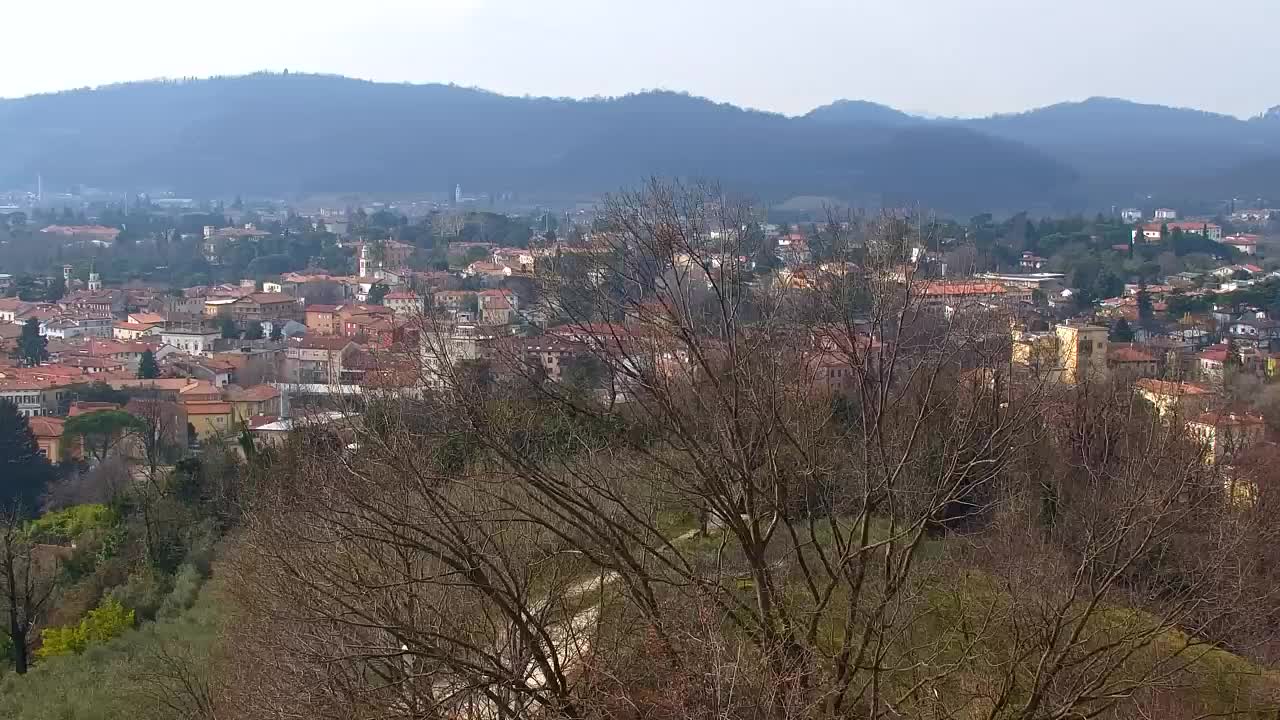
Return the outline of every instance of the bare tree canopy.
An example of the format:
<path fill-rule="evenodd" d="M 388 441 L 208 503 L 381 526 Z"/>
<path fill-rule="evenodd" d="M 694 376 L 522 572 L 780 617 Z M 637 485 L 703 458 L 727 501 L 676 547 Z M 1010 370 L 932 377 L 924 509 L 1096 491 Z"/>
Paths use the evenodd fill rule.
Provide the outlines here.
<path fill-rule="evenodd" d="M 427 392 L 369 389 L 361 418 L 301 425 L 273 455 L 276 473 L 258 486 L 227 564 L 236 611 L 226 642 L 238 659 L 212 693 L 231 718 L 1169 718 L 1275 712 L 1275 681 L 1242 655 L 1264 660 L 1275 623 L 1275 572 L 1267 556 L 1277 527 L 1262 503 L 1244 511 L 1223 500 L 1222 469 L 1203 463 L 1203 450 L 1136 403 L 1127 388 L 1100 383 L 1065 385 L 1010 361 L 1008 307 L 949 304 L 933 282 L 901 271 L 912 251 L 934 243 L 927 218 L 833 216 L 816 244 L 808 275 L 762 264 L 754 210 L 716 188 L 658 183 L 608 199 L 600 231 L 552 256 L 538 279 L 548 327 L 539 337 L 478 340 L 434 315 L 421 318 L 421 350 L 399 359 Z"/>

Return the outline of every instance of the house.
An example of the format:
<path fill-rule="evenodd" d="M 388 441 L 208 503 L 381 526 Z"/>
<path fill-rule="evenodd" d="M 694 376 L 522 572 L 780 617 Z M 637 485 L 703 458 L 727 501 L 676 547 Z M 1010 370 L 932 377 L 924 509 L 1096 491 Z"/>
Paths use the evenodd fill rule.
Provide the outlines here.
<path fill-rule="evenodd" d="M 1134 383 L 1135 390 L 1138 395 L 1151 404 L 1161 418 L 1175 412 L 1183 417 L 1194 416 L 1204 411 L 1214 396 L 1213 390 L 1207 385 L 1201 383 L 1168 381 L 1149 378 L 1141 378 Z"/>
<path fill-rule="evenodd" d="M 384 297 L 384 305 L 389 308 L 398 316 L 405 318 L 415 317 L 425 311 L 425 300 L 414 291 L 399 290 L 390 292 Z"/>
<path fill-rule="evenodd" d="M 14 323 L 18 321 L 18 317 L 26 313 L 26 311 L 35 306 L 35 303 L 20 300 L 16 297 L 0 298 L 0 322 L 9 323 Z"/>
<path fill-rule="evenodd" d="M 328 304 L 312 304 L 306 306 L 304 311 L 305 317 L 304 322 L 307 328 L 307 332 L 311 334 L 326 335 L 330 336 L 339 334 L 339 326 L 337 322 L 337 313 L 341 306 Z"/>
<path fill-rule="evenodd" d="M 1233 248 L 1246 255 L 1256 255 L 1261 237 L 1257 235 L 1247 234 L 1238 234 L 1221 238 L 1220 242 Z"/>
<path fill-rule="evenodd" d="M 1228 327 L 1229 336 L 1240 345 L 1250 347 L 1269 350 L 1280 338 L 1280 322 L 1264 318 L 1252 317 L 1246 315 L 1232 322 Z"/>
<path fill-rule="evenodd" d="M 1205 450 L 1203 459 L 1206 465 L 1229 464 L 1246 450 L 1263 439 L 1265 432 L 1265 421 L 1261 416 L 1248 413 L 1205 412 L 1195 417 L 1186 424 L 1190 434 L 1204 444 Z"/>
<path fill-rule="evenodd" d="M 383 306 L 359 304 L 361 305 L 343 305 L 337 312 L 338 334 L 344 337 L 368 336 L 372 333 L 382 333 L 394 328 L 394 312 L 391 308 Z"/>
<path fill-rule="evenodd" d="M 113 334 L 113 318 L 109 315 L 102 315 L 89 311 L 67 311 L 57 315 L 50 319 L 41 323 L 41 335 L 51 339 L 69 339 L 81 337 L 88 337 L 111 338 Z"/>
<path fill-rule="evenodd" d="M 1177 219 L 1177 214 L 1176 210 L 1165 208 L 1160 208 L 1155 210 L 1153 217 L 1156 221 L 1172 221 Z"/>
<path fill-rule="evenodd" d="M 145 336 L 152 335 L 158 335 L 163 329 L 163 322 L 150 324 L 138 323 L 126 321 L 115 321 L 113 324 L 113 337 L 118 340 L 137 340 Z"/>
<path fill-rule="evenodd" d="M 1135 208 L 1127 208 L 1122 210 L 1120 216 L 1122 221 L 1126 224 L 1135 224 L 1142 221 L 1144 216 L 1142 210 Z"/>
<path fill-rule="evenodd" d="M 516 318 L 519 303 L 517 294 L 509 290 L 487 290 L 479 292 L 477 296 L 480 322 L 490 325 L 504 325 L 509 324 Z"/>
<path fill-rule="evenodd" d="M 1212 275 L 1218 278 L 1223 279 L 1232 277 L 1238 272 L 1252 276 L 1264 273 L 1263 268 L 1253 264 L 1240 264 L 1238 265 L 1229 265 L 1217 268 L 1212 271 Z"/>
<path fill-rule="evenodd" d="M 194 356 L 190 358 L 176 358 L 169 365 L 173 372 L 183 374 L 190 378 L 207 382 L 217 388 L 225 387 L 232 381 L 237 366 L 230 361 Z"/>
<path fill-rule="evenodd" d="M 197 437 L 204 439 L 219 436 L 225 434 L 234 428 L 233 417 L 233 407 L 231 403 L 218 401 L 183 401 L 181 405 L 187 416 L 189 422 L 194 429 Z"/>
<path fill-rule="evenodd" d="M 206 354 L 211 351 L 214 343 L 220 337 L 220 333 L 214 330 L 194 329 L 170 329 L 160 332 L 160 338 L 161 342 L 184 352 L 195 355 Z"/>
<path fill-rule="evenodd" d="M 1222 381 L 1226 362 L 1230 353 L 1226 345 L 1216 345 L 1206 348 L 1197 355 L 1196 364 L 1198 374 L 1204 380 L 1217 383 Z"/>
<path fill-rule="evenodd" d="M 1019 265 L 1022 269 L 1037 270 L 1041 269 L 1048 263 L 1047 259 L 1036 255 L 1031 252 L 1027 251 L 1022 253 Z"/>
<path fill-rule="evenodd" d="M 11 380 L 0 380 L 0 401 L 7 401 L 15 406 L 20 414 L 27 417 L 35 417 L 53 413 L 57 407 L 50 408 L 46 398 L 47 384 L 32 380 L 15 379 Z"/>
<path fill-rule="evenodd" d="M 121 290 L 113 289 L 105 290 L 78 290 L 67 294 L 57 302 L 62 308 L 88 311 L 101 315 L 110 315 L 123 313 L 125 306 L 125 293 Z"/>
<path fill-rule="evenodd" d="M 291 339 L 286 346 L 285 355 L 284 374 L 288 382 L 307 384 L 332 384 L 341 382 L 344 360 L 358 349 L 358 345 L 346 337 L 318 336 L 308 335 L 298 339 Z"/>
<path fill-rule="evenodd" d="M 533 272 L 534 258 L 532 252 L 526 249 L 501 247 L 493 249 L 492 258 L 492 264 L 511 268 L 514 272 L 527 273 Z"/>
<path fill-rule="evenodd" d="M 494 278 L 509 277 L 514 273 L 513 268 L 505 265 L 501 265 L 491 262 L 482 260 L 473 262 L 467 266 L 463 273 L 466 277 L 473 277 L 477 276 Z"/>
<path fill-rule="evenodd" d="M 230 386 L 225 390 L 224 397 L 225 401 L 231 404 L 236 422 L 246 422 L 254 416 L 268 415 L 279 416 L 280 412 L 280 391 L 271 385 L 261 384 L 248 387 Z"/>
<path fill-rule="evenodd" d="M 1158 365 L 1156 357 L 1142 349 L 1131 345 L 1114 345 L 1108 348 L 1106 355 L 1106 363 L 1109 373 L 1120 374 L 1131 378 L 1152 377 L 1158 374 Z"/>
<path fill-rule="evenodd" d="M 276 319 L 292 319 L 299 316 L 296 299 L 291 296 L 278 293 L 252 293 L 236 299 L 230 306 L 230 314 L 237 324 L 243 328 L 255 322 Z"/>
<path fill-rule="evenodd" d="M 473 291 L 459 290 L 441 290 L 433 294 L 433 301 L 435 306 L 455 314 L 461 311 L 474 311 L 478 306 L 477 293 Z"/>
<path fill-rule="evenodd" d="M 29 426 L 35 438 L 41 453 L 52 462 L 59 462 L 62 458 L 64 448 L 71 450 L 64 443 L 64 419 L 55 417 L 32 417 L 29 421 Z"/>
<path fill-rule="evenodd" d="M 1147 242 L 1158 242 L 1165 239 L 1164 234 L 1166 230 L 1171 233 L 1175 231 L 1180 231 L 1184 233 L 1202 235 L 1211 240 L 1217 241 L 1222 238 L 1222 231 L 1221 226 L 1210 222 L 1194 221 L 1162 221 L 1157 218 L 1157 221 L 1138 226 L 1132 233 L 1133 240 L 1136 242 L 1141 239 Z"/>
<path fill-rule="evenodd" d="M 204 300 L 203 307 L 203 313 L 205 317 L 212 318 L 231 314 L 231 306 L 240 298 L 234 297 L 217 296 L 219 297 L 208 297 Z"/>

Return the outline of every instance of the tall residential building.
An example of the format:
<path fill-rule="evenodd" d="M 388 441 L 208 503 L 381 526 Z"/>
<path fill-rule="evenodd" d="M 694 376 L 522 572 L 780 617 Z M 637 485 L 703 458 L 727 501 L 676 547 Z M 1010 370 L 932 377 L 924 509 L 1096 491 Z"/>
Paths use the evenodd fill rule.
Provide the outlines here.
<path fill-rule="evenodd" d="M 1092 375 L 1094 378 L 1102 377 L 1106 372 L 1108 333 L 1108 327 L 1069 322 L 1058 325 L 1055 329 L 1058 342 L 1058 364 L 1062 371 L 1062 381 L 1069 384 L 1081 384 Z"/>
<path fill-rule="evenodd" d="M 462 186 L 458 183 L 455 187 L 455 191 L 454 198 L 456 204 L 461 204 L 463 200 L 463 193 Z"/>

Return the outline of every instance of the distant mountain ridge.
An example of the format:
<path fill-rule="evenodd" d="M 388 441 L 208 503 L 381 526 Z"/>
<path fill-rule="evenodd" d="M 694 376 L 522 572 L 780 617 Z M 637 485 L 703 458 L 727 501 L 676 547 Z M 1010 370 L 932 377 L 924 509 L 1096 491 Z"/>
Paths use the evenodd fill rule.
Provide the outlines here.
<path fill-rule="evenodd" d="M 1143 189 L 1128 176 L 1133 162 L 1159 164 L 1162 156 L 1190 150 L 1205 169 L 1225 176 L 1240 166 L 1245 184 L 1280 188 L 1262 157 L 1277 148 L 1280 124 L 1270 117 L 1247 121 L 1204 113 L 1098 99 L 976 120 L 929 120 L 867 101 L 839 101 L 794 118 L 664 91 L 588 100 L 515 97 L 455 86 L 377 83 L 327 75 L 263 74 L 192 81 L 131 83 L 0 101 L 0 187 L 30 182 L 35 177 L 116 188 L 167 188 L 194 194 L 444 190 L 458 183 L 481 190 L 599 192 L 632 185 L 649 174 L 715 177 L 727 186 L 778 200 L 799 194 L 878 200 L 890 205 L 917 203 L 947 211 L 1080 206 L 1098 189 L 1134 193 Z"/>

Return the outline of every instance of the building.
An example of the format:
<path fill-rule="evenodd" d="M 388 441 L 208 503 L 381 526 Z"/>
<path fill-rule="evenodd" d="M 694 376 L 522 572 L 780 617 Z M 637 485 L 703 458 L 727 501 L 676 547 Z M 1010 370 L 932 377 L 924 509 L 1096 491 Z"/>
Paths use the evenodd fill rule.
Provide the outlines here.
<path fill-rule="evenodd" d="M 983 273 L 975 276 L 980 280 L 996 283 L 1002 286 L 1029 289 L 1039 289 L 1043 290 L 1056 284 L 1062 284 L 1065 280 L 1065 275 L 1061 273 L 1036 272 L 1023 274 L 1011 273 Z"/>
<path fill-rule="evenodd" d="M 413 245 L 392 240 L 386 240 L 370 243 L 359 243 L 357 252 L 358 264 L 358 275 L 362 278 L 383 279 L 383 274 L 385 270 L 403 267 L 408 264 L 414 250 Z"/>
<path fill-rule="evenodd" d="M 1204 412 L 1187 423 L 1188 432 L 1204 445 L 1204 463 L 1210 465 L 1230 464 L 1249 448 L 1262 440 L 1265 433 L 1265 421 L 1261 416 L 1245 413 Z"/>
<path fill-rule="evenodd" d="M 1224 376 L 1225 367 L 1230 351 L 1227 345 L 1214 345 L 1203 350 L 1196 357 L 1196 366 L 1199 377 L 1207 382 L 1221 383 Z"/>
<path fill-rule="evenodd" d="M 163 329 L 163 323 L 148 324 L 125 321 L 115 321 L 113 324 L 113 337 L 118 340 L 130 341 L 139 339 L 149 335 L 158 335 Z"/>
<path fill-rule="evenodd" d="M 1120 214 L 1122 222 L 1129 224 L 1135 224 L 1141 222 L 1145 216 L 1140 209 L 1135 208 L 1125 208 Z"/>
<path fill-rule="evenodd" d="M 296 299 L 291 296 L 279 293 L 251 293 L 235 300 L 230 306 L 231 317 L 243 328 L 255 322 L 279 319 L 294 319 L 302 315 L 298 312 Z"/>
<path fill-rule="evenodd" d="M 519 302 L 518 297 L 515 293 L 509 290 L 486 290 L 477 293 L 479 314 L 479 321 L 488 325 L 503 325 L 510 324 L 517 316 Z"/>
<path fill-rule="evenodd" d="M 1019 266 L 1024 269 L 1033 270 L 1040 270 L 1047 264 L 1048 260 L 1028 251 L 1023 252 L 1019 262 Z"/>
<path fill-rule="evenodd" d="M 1173 412 L 1182 417 L 1188 417 L 1198 415 L 1204 411 L 1214 396 L 1213 391 L 1209 386 L 1200 383 L 1167 381 L 1149 378 L 1141 378 L 1134 383 L 1136 393 L 1152 405 L 1158 416 L 1163 419 Z"/>
<path fill-rule="evenodd" d="M 161 342 L 174 347 L 182 351 L 195 355 L 205 354 L 211 351 L 214 343 L 221 336 L 218 331 L 201 329 L 197 330 L 172 329 L 161 331 L 160 336 Z"/>
<path fill-rule="evenodd" d="M 1153 377 L 1158 374 L 1158 364 L 1156 356 L 1137 347 L 1128 344 L 1127 346 L 1109 346 L 1106 355 L 1106 364 L 1109 372 L 1131 378 Z"/>
<path fill-rule="evenodd" d="M 1160 208 L 1155 210 L 1153 217 L 1155 221 L 1173 221 L 1177 219 L 1177 214 L 1176 210 L 1167 208 Z"/>
<path fill-rule="evenodd" d="M 198 438 L 204 439 L 224 435 L 234 428 L 233 417 L 233 407 L 231 403 L 218 401 L 182 401 L 182 408 L 186 414 L 189 422 L 194 429 Z"/>
<path fill-rule="evenodd" d="M 52 462 L 59 462 L 62 458 L 65 445 L 63 441 L 65 420 L 55 417 L 32 417 L 29 421 L 29 425 L 41 453 Z"/>
<path fill-rule="evenodd" d="M 341 382 L 345 359 L 358 350 L 358 346 L 348 338 L 307 335 L 299 339 L 288 341 L 285 352 L 284 375 L 288 382 L 306 384 L 335 384 Z"/>
<path fill-rule="evenodd" d="M 308 334 L 329 336 L 338 335 L 341 327 L 338 317 L 339 305 L 321 304 L 313 304 L 305 306 L 304 317 L 304 324 L 306 325 Z"/>
<path fill-rule="evenodd" d="M 1231 247 L 1244 254 L 1249 255 L 1256 255 L 1258 250 L 1258 244 L 1261 239 L 1259 235 L 1245 234 L 1238 234 L 1220 238 L 1220 242 Z"/>
<path fill-rule="evenodd" d="M 254 416 L 267 415 L 280 416 L 280 391 L 271 385 L 262 384 L 243 388 L 236 386 L 227 387 L 223 398 L 232 405 L 234 418 L 238 422 L 246 422 Z"/>
<path fill-rule="evenodd" d="M 110 315 L 98 315 L 87 312 L 68 312 L 57 316 L 41 323 L 40 328 L 40 334 L 50 339 L 57 339 L 64 340 L 82 337 L 101 338 L 111 338 L 113 334 L 113 327 L 114 321 Z"/>
<path fill-rule="evenodd" d="M 20 414 L 27 417 L 33 417 L 51 414 L 56 410 L 56 406 L 51 409 L 46 396 L 47 385 L 36 381 L 20 380 L 0 380 L 0 400 L 7 401 L 14 405 Z"/>
<path fill-rule="evenodd" d="M 1058 351 L 1058 366 L 1062 372 L 1062 381 L 1068 384 L 1081 384 L 1091 378 L 1099 378 L 1105 375 L 1107 368 L 1107 348 L 1109 331 L 1107 327 L 1074 322 L 1066 322 L 1058 325 L 1055 329 Z"/>
<path fill-rule="evenodd" d="M 1195 221 L 1158 221 L 1142 225 L 1133 231 L 1133 240 L 1137 243 L 1141 232 L 1141 239 L 1147 242 L 1158 242 L 1164 240 L 1164 234 L 1166 230 L 1171 233 L 1175 231 L 1180 231 L 1184 233 L 1202 235 L 1211 240 L 1218 241 L 1222 239 L 1222 231 L 1221 226 L 1209 222 Z"/>
<path fill-rule="evenodd" d="M 419 315 L 425 311 L 425 301 L 423 297 L 412 291 L 393 291 L 386 294 L 384 298 L 384 305 L 392 310 L 396 316 L 403 318 L 410 318 Z"/>

